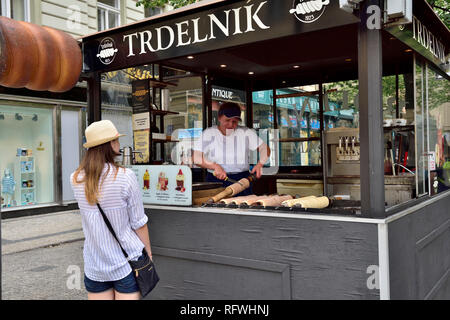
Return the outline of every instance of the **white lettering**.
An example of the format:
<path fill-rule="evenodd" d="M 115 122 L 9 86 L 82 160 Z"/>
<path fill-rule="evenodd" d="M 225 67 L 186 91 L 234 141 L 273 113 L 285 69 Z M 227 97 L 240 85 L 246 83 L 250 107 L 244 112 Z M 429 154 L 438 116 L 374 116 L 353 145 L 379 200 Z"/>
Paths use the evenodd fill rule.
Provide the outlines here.
<path fill-rule="evenodd" d="M 242 32 L 240 28 L 240 12 L 241 8 L 237 8 L 239 9 L 233 9 L 235 17 L 235 33 L 234 31 L 233 35 L 239 34 L 243 33 Z"/>
<path fill-rule="evenodd" d="M 211 317 L 214 311 L 214 307 L 198 307 L 192 306 L 189 304 L 185 307 L 181 307 L 180 312 L 181 315 L 207 315 L 209 319 Z"/>
<path fill-rule="evenodd" d="M 70 265 L 67 269 L 66 273 L 70 274 L 66 282 L 66 285 L 69 290 L 81 290 L 81 270 L 79 266 L 74 265 Z"/>
<path fill-rule="evenodd" d="M 134 36 L 138 37 L 137 31 L 136 33 L 135 33 L 128 35 L 124 35 L 123 40 L 124 42 L 128 37 L 129 45 L 129 53 L 127 57 L 133 56 L 135 55 L 133 49 L 132 37 Z"/>
<path fill-rule="evenodd" d="M 427 29 L 416 17 L 413 17 L 413 26 L 412 24 L 413 32 L 413 38 L 426 49 L 428 50 L 437 58 L 443 63 L 447 62 L 446 61 L 444 51 L 445 53 L 445 46 L 434 36 L 432 32 Z"/>
<path fill-rule="evenodd" d="M 209 14 L 208 16 L 210 17 L 210 30 L 211 32 L 209 40 L 210 39 L 215 39 L 214 32 L 214 24 L 221 29 L 225 36 L 229 37 L 229 16 L 230 10 L 225 10 L 227 11 L 224 11 L 226 15 L 226 25 L 222 24 L 218 18 L 213 14 Z"/>
<path fill-rule="evenodd" d="M 158 39 L 158 46 L 157 50 L 160 51 L 165 50 L 172 46 L 172 45 L 174 41 L 174 32 L 172 28 L 168 26 L 163 26 L 159 28 L 156 28 Z M 161 30 L 162 30 L 165 29 L 168 31 L 169 31 L 169 36 L 170 36 L 168 45 L 165 47 L 162 46 L 162 34 Z"/>
<path fill-rule="evenodd" d="M 258 16 L 258 14 L 260 10 L 267 2 L 268 1 L 265 1 L 260 4 L 258 8 L 252 16 L 252 10 L 253 4 L 249 6 L 245 6 L 245 8 L 247 12 L 247 28 L 246 32 L 251 32 L 256 30 L 253 27 L 252 21 L 256 21 L 254 22 L 262 29 L 269 29 L 270 27 L 263 24 L 263 23 Z"/>
<path fill-rule="evenodd" d="M 371 14 L 367 19 L 367 28 L 370 30 L 381 29 L 381 8 L 375 5 L 372 5 L 367 8 L 367 14 Z"/>
<path fill-rule="evenodd" d="M 187 21 L 182 21 L 184 22 L 176 23 L 177 27 L 178 35 L 178 42 L 177 47 L 189 45 L 191 43 L 191 39 L 190 36 L 187 42 L 183 42 L 183 36 L 188 35 L 188 30 L 183 30 L 183 25 L 185 25 L 189 26 L 189 22 Z"/>
<path fill-rule="evenodd" d="M 243 32 L 241 28 L 241 18 L 242 7 L 233 9 L 234 17 L 234 30 L 231 30 L 233 27 L 230 23 L 230 15 L 231 9 L 223 11 L 221 18 L 216 14 L 209 14 L 207 20 L 202 22 L 202 24 L 209 22 L 209 33 L 200 34 L 200 18 L 197 18 L 176 23 L 172 26 L 167 25 L 156 28 L 125 35 L 123 37 L 124 42 L 128 41 L 128 57 L 135 56 L 134 48 L 134 42 L 135 38 L 139 40 L 139 54 L 141 55 L 150 52 L 154 52 L 166 50 L 173 46 L 176 40 L 176 47 L 187 46 L 193 44 L 205 42 L 212 39 L 216 39 L 217 34 L 215 32 L 217 27 L 226 37 L 230 37 L 230 30 L 235 35 L 255 31 L 255 27 L 262 29 L 270 29 L 270 26 L 265 25 L 260 18 L 261 10 L 269 1 L 264 1 L 255 8 L 253 4 L 245 7 L 246 11 L 244 15 L 247 19 L 247 30 Z"/>
<path fill-rule="evenodd" d="M 381 288 L 379 286 L 379 269 L 378 265 L 371 265 L 367 268 L 366 272 L 367 274 L 371 274 L 368 278 L 366 282 L 367 288 L 370 290 L 377 289 Z"/>
<path fill-rule="evenodd" d="M 152 33 L 150 31 L 146 30 L 144 31 L 139 33 L 140 37 L 141 50 L 140 54 L 145 54 L 146 52 L 145 47 L 146 47 L 152 52 L 156 51 L 151 47 L 150 41 L 152 37 Z M 145 37 L 146 35 L 148 39 L 146 40 L 145 41 Z"/>
<path fill-rule="evenodd" d="M 199 39 L 199 27 L 198 22 L 200 18 L 195 18 L 197 19 L 192 19 L 194 28 L 194 42 L 192 43 L 197 43 L 207 41 L 208 39 L 208 35 L 206 35 L 203 39 Z"/>

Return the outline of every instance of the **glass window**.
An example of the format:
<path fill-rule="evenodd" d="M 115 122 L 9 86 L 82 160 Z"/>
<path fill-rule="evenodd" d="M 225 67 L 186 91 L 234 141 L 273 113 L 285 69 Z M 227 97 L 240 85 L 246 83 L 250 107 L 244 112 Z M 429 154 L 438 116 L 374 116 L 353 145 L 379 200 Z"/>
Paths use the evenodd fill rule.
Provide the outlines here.
<path fill-rule="evenodd" d="M 283 167 L 314 166 L 321 166 L 319 99 L 316 86 L 311 86 L 307 87 L 301 87 L 278 89 L 276 91 L 276 117 L 274 117 L 273 110 L 273 90 L 259 91 L 253 93 L 253 125 L 255 129 L 260 131 L 260 137 L 268 133 L 272 138 L 267 140 L 274 156 L 271 160 L 271 165 L 276 164 Z"/>
<path fill-rule="evenodd" d="M 277 126 L 279 130 L 280 142 L 280 166 L 321 166 L 320 135 L 320 108 L 318 91 L 316 87 L 311 87 L 305 88 L 300 87 L 292 88 L 278 89 L 276 102 L 277 106 Z"/>
<path fill-rule="evenodd" d="M 103 73 L 101 77 L 101 87 L 102 119 L 112 121 L 120 132 L 125 134 L 125 136 L 119 138 L 121 148 L 126 147 L 133 147 L 132 112 L 132 81 L 139 80 L 144 72 L 143 68 L 130 68 L 127 69 Z"/>
<path fill-rule="evenodd" d="M 417 157 L 416 162 L 417 167 L 416 172 L 416 177 L 417 193 L 419 196 L 425 194 L 432 195 L 450 189 L 450 82 L 429 64 L 422 61 L 416 56 L 415 69 L 415 126 L 416 142 L 415 144 Z"/>
<path fill-rule="evenodd" d="M 246 107 L 246 102 L 245 91 L 217 86 L 212 86 L 212 93 L 211 91 L 212 99 L 212 124 L 214 125 L 218 124 L 218 111 L 222 103 L 227 102 L 235 102 L 240 106 L 241 110 L 241 117 L 242 121 L 240 124 L 241 126 L 246 124 L 246 111 L 245 113 Z"/>
<path fill-rule="evenodd" d="M 188 154 L 194 139 L 202 132 L 203 113 L 202 108 L 202 78 L 180 70 L 163 67 L 162 73 L 164 82 L 159 81 L 160 67 L 156 65 L 146 65 L 102 74 L 102 119 L 111 120 L 116 126 L 119 132 L 127 134 L 119 139 L 122 148 L 131 146 L 135 151 L 144 150 L 142 155 L 136 154 L 139 163 L 147 163 L 172 162 L 179 163 L 183 161 L 187 164 Z M 152 151 L 149 147 L 151 130 L 153 140 Z M 152 108 L 157 112 L 149 112 Z"/>
<path fill-rule="evenodd" d="M 53 165 L 54 161 L 53 142 L 53 109 L 14 106 L 0 105 L 0 136 L 2 148 L 0 155 L 0 170 L 2 187 L 1 192 L 2 207 L 12 207 L 48 203 L 54 202 L 54 174 Z"/>
<path fill-rule="evenodd" d="M 415 65 L 415 88 L 416 92 L 415 111 L 415 124 L 416 146 L 416 163 L 417 171 L 416 169 L 417 195 L 419 196 L 424 194 L 427 192 L 426 173 L 426 158 L 425 151 L 427 147 L 426 144 L 427 139 L 426 138 L 426 118 L 425 120 L 426 112 L 425 99 L 424 66 L 420 60 L 418 60 Z"/>
<path fill-rule="evenodd" d="M 30 4 L 29 0 L 0 0 L 0 7 L 1 15 L 17 20 L 26 21 L 30 22 Z"/>
<path fill-rule="evenodd" d="M 359 87 L 358 80 L 350 80 L 348 81 L 343 81 L 324 84 L 324 126 L 325 130 L 344 127 L 353 128 L 359 128 Z"/>
<path fill-rule="evenodd" d="M 120 26 L 120 0 L 98 0 L 97 5 L 97 9 L 98 31 L 100 31 Z"/>
<path fill-rule="evenodd" d="M 157 15 L 161 14 L 163 11 L 163 9 L 158 7 L 154 8 L 145 8 L 144 11 L 144 15 L 146 18 Z"/>
<path fill-rule="evenodd" d="M 450 189 L 450 82 L 433 69 L 428 65 L 426 77 L 427 81 L 428 115 L 427 127 L 428 129 L 428 160 L 430 179 L 430 194 L 432 195 Z"/>
<path fill-rule="evenodd" d="M 167 111 L 173 112 L 176 114 L 169 114 L 164 117 L 164 132 L 173 140 L 177 143 L 168 143 L 160 147 L 164 147 L 165 159 L 178 164 L 191 164 L 191 157 L 192 147 L 203 131 L 203 114 L 202 78 L 198 76 L 191 75 L 180 70 L 164 67 L 163 81 L 174 84 L 166 87 L 162 94 L 162 104 Z"/>

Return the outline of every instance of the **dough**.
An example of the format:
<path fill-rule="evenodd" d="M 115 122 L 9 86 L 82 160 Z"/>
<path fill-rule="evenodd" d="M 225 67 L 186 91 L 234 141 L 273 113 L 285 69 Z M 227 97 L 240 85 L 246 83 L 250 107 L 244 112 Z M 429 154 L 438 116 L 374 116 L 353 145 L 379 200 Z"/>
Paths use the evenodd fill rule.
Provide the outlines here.
<path fill-rule="evenodd" d="M 250 206 L 256 202 L 262 199 L 266 199 L 270 197 L 270 196 L 265 195 L 263 196 L 258 196 L 254 198 L 249 199 L 241 202 L 241 204 L 245 204 L 249 206 Z"/>
<path fill-rule="evenodd" d="M 222 199 L 220 202 L 220 203 L 225 204 L 234 204 L 238 205 L 244 201 L 252 199 L 258 197 L 255 195 L 248 195 L 250 196 L 233 197 L 235 198 Z"/>
<path fill-rule="evenodd" d="M 228 188 L 231 188 L 233 191 L 233 195 L 235 195 L 243 191 L 248 188 L 249 188 L 250 184 L 249 180 L 245 178 L 242 179 L 238 181 L 242 184 L 236 183 L 235 183 L 229 186 Z"/>
<path fill-rule="evenodd" d="M 254 203 L 253 205 L 260 205 L 265 207 L 268 206 L 280 206 L 283 201 L 287 201 L 292 199 L 293 197 L 290 195 L 278 196 L 280 195 L 275 195 L 267 198 L 261 199 Z"/>
<path fill-rule="evenodd" d="M 325 208 L 329 206 L 329 201 L 328 197 L 322 196 L 324 197 L 307 196 L 309 197 L 303 197 L 301 198 L 284 201 L 282 204 L 283 206 L 292 207 L 296 205 L 300 205 L 303 208 L 314 208 L 321 209 Z"/>

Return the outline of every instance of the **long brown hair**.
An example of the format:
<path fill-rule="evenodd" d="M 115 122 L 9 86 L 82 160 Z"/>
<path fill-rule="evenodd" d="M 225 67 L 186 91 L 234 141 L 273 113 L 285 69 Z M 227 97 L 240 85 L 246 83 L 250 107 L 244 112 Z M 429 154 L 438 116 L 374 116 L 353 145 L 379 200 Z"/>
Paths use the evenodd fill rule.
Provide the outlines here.
<path fill-rule="evenodd" d="M 102 172 L 105 164 L 110 164 L 105 175 L 107 176 L 111 166 L 115 171 L 115 178 L 119 170 L 122 167 L 115 163 L 114 158 L 117 155 L 112 148 L 111 142 L 107 142 L 107 143 L 97 146 L 88 149 L 80 165 L 75 172 L 73 178 L 74 184 L 85 183 L 85 195 L 89 204 L 94 205 L 97 203 L 99 195 L 99 184 Z M 84 171 L 84 177 L 80 180 L 77 179 L 81 171 Z"/>

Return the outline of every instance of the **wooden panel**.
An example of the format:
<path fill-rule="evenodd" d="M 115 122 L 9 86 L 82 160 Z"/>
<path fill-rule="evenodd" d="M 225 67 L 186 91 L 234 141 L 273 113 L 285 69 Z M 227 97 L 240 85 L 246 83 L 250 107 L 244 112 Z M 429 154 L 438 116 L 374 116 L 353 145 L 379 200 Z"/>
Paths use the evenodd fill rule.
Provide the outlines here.
<path fill-rule="evenodd" d="M 450 195 L 437 201 L 399 219 L 389 223 L 389 248 L 391 299 L 450 299 L 450 282 L 449 278 L 450 272 L 450 210 Z"/>
<path fill-rule="evenodd" d="M 152 295 L 162 299 L 250 299 L 257 296 L 261 299 L 289 299 L 291 291 L 289 265 L 277 263 L 224 256 L 214 254 L 164 248 L 153 246 L 152 250 L 154 258 L 157 263 L 158 273 L 161 279 L 165 279 L 164 285 L 158 286 Z"/>
<path fill-rule="evenodd" d="M 147 209 L 152 246 L 166 250 L 171 249 L 195 255 L 215 255 L 236 261 L 243 259 L 254 261 L 264 261 L 272 264 L 289 265 L 291 299 L 379 299 L 379 290 L 367 288 L 368 266 L 378 265 L 377 238 L 377 228 L 376 224 L 254 216 L 239 214 L 223 214 L 208 212 L 206 208 L 190 212 L 153 209 Z M 210 294 L 216 298 L 244 297 L 248 299 L 278 299 L 281 293 L 274 288 L 273 294 L 268 296 L 266 292 L 254 291 L 253 288 L 261 288 L 260 282 L 268 281 L 272 284 L 276 283 L 280 286 L 280 275 L 274 275 L 258 269 L 253 273 L 245 268 L 220 264 L 206 267 L 204 263 L 194 264 L 167 257 L 163 254 L 155 259 L 157 265 L 160 258 L 166 272 L 177 279 L 179 285 L 182 278 L 183 286 L 179 287 L 162 280 L 161 287 L 171 287 L 159 293 L 155 292 L 154 298 L 176 298 L 203 299 Z M 200 290 L 190 292 L 189 297 L 183 290 L 189 289 L 189 284 L 198 285 L 198 273 L 206 274 Z M 184 263 L 197 271 L 183 277 L 183 269 L 179 269 L 177 263 Z M 227 284 L 220 293 L 214 291 L 218 284 L 218 277 Z M 246 279 L 245 288 L 239 287 L 240 279 Z"/>

